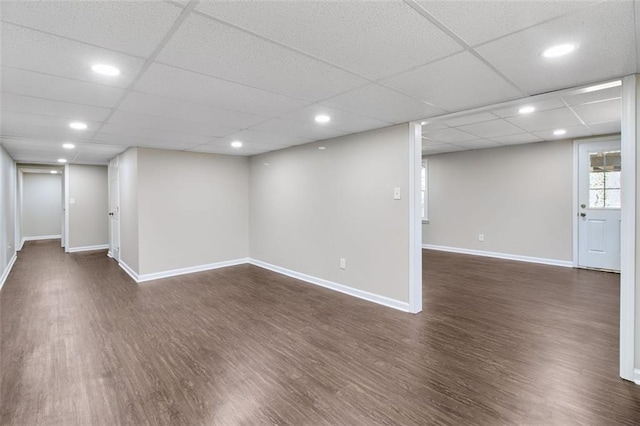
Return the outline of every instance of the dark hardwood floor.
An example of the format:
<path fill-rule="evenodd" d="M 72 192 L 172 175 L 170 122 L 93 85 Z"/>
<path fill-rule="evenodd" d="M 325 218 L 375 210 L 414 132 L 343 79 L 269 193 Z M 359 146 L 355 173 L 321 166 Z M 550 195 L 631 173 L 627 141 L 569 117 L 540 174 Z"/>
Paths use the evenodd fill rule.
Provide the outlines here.
<path fill-rule="evenodd" d="M 55 241 L 27 242 L 0 296 L 1 342 L 1 425 L 238 425 L 242 424 L 347 425 L 401 424 L 410 425 L 640 425 L 640 387 L 618 378 L 618 275 L 428 251 L 424 251 L 424 313 L 417 315 L 406 314 L 247 265 L 136 284 L 103 252 L 64 254 Z"/>

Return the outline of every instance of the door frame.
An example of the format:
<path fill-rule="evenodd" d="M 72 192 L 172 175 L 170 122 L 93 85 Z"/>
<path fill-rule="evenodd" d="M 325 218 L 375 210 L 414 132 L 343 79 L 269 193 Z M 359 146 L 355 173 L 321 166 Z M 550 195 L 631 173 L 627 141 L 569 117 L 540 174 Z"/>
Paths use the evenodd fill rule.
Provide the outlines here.
<path fill-rule="evenodd" d="M 573 194 L 572 199 L 573 204 L 572 209 L 573 224 L 572 231 L 572 249 L 573 253 L 572 258 L 572 263 L 574 268 L 579 268 L 578 262 L 579 252 L 579 211 L 578 207 L 579 199 L 579 150 L 581 145 L 592 143 L 599 143 L 613 141 L 620 141 L 621 149 L 622 149 L 621 135 L 619 134 L 607 135 L 609 136 L 600 137 L 579 139 L 573 140 L 573 175 L 572 190 Z M 621 210 L 621 217 L 622 215 L 622 208 Z"/>
<path fill-rule="evenodd" d="M 108 175 L 108 206 L 111 213 L 112 200 L 115 198 L 118 211 L 117 230 L 116 230 L 118 237 L 118 245 L 121 246 L 120 223 L 120 217 L 119 215 L 120 211 L 119 206 L 120 202 L 119 167 L 119 156 L 117 156 L 110 160 L 107 167 Z M 109 215 L 109 224 L 108 228 L 109 232 L 109 249 L 107 255 L 116 260 L 119 264 L 120 260 L 120 248 L 119 246 L 115 257 L 112 249 L 114 244 L 113 239 L 113 219 Z M 115 174 L 115 179 L 117 183 L 115 187 L 115 192 L 113 194 L 111 182 Z M 114 164 L 115 166 L 115 172 L 114 169 Z"/>

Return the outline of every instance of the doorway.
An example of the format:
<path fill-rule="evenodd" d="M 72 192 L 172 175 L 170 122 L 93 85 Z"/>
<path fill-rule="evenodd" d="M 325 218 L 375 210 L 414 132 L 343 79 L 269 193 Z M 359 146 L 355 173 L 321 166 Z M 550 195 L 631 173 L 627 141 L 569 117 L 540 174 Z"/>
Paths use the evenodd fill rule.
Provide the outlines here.
<path fill-rule="evenodd" d="M 577 155 L 577 198 L 578 202 L 576 218 L 577 224 L 577 243 L 573 245 L 578 249 L 574 254 L 578 267 L 600 269 L 619 272 L 621 259 L 620 251 L 621 211 L 621 154 L 619 137 L 609 139 L 585 140 L 575 142 L 574 155 Z"/>
<path fill-rule="evenodd" d="M 108 171 L 109 189 L 108 187 L 109 207 L 109 248 L 108 255 L 119 262 L 120 257 L 119 253 L 120 243 L 119 210 L 119 200 L 118 157 L 117 157 L 109 161 Z"/>
<path fill-rule="evenodd" d="M 17 249 L 21 250 L 25 241 L 49 239 L 60 239 L 63 248 L 65 244 L 63 235 L 65 227 L 64 220 L 64 171 L 60 166 L 30 165 L 18 164 L 16 219 Z"/>

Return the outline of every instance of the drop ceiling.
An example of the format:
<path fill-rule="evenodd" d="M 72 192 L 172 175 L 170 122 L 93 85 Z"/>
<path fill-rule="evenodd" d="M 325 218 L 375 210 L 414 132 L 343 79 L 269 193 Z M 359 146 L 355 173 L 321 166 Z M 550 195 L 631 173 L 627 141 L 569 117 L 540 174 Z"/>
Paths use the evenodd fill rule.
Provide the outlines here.
<path fill-rule="evenodd" d="M 620 133 L 621 125 L 621 86 L 617 86 L 594 90 L 596 86 L 560 91 L 529 98 L 438 117 L 423 121 L 422 132 L 422 153 L 426 155 L 538 142 L 580 138 L 608 134 Z M 531 107 L 535 111 L 524 114 L 518 111 L 524 107 Z M 621 84 L 619 80 L 605 84 Z"/>
<path fill-rule="evenodd" d="M 319 140 L 528 97 L 537 94 L 616 78 L 638 72 L 638 41 L 635 37 L 639 4 L 633 1 L 567 1 L 541 2 L 413 1 L 372 2 L 272 1 L 265 2 L 57 1 L 1 1 L 1 97 L 0 142 L 17 161 L 51 163 L 64 156 L 73 163 L 101 164 L 131 146 L 238 155 L 252 155 Z M 608 133 L 617 119 L 613 102 L 596 106 L 592 101 L 564 99 L 535 120 L 525 121 L 507 111 L 486 111 L 484 116 L 440 124 L 436 140 L 451 149 L 545 140 L 549 123 L 566 117 L 567 135 Z M 551 44 L 569 40 L 580 44 L 575 53 L 551 62 L 540 57 L 540 52 Z M 118 77 L 101 76 L 90 71 L 94 63 L 108 63 L 122 70 Z M 78 132 L 67 127 L 70 121 L 86 121 L 89 129 Z M 312 119 L 319 113 L 331 116 L 330 123 L 319 125 Z M 62 150 L 62 142 L 73 142 L 77 147 L 71 151 Z M 239 151 L 229 147 L 234 139 L 245 143 Z"/>

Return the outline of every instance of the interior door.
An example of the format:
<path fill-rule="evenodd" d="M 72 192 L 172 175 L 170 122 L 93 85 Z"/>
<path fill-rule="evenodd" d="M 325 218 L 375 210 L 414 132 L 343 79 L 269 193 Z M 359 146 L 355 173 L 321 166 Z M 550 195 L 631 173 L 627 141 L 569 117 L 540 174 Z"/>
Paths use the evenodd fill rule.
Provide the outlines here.
<path fill-rule="evenodd" d="M 578 183 L 578 266 L 583 267 L 620 271 L 620 236 L 621 210 L 620 187 L 621 166 L 620 139 L 600 142 L 586 142 L 579 145 L 578 156 Z"/>
<path fill-rule="evenodd" d="M 109 255 L 117 261 L 120 259 L 119 253 L 120 245 L 119 210 L 119 191 L 118 168 L 118 158 L 110 160 L 108 171 L 109 176 L 109 226 L 110 234 Z"/>

